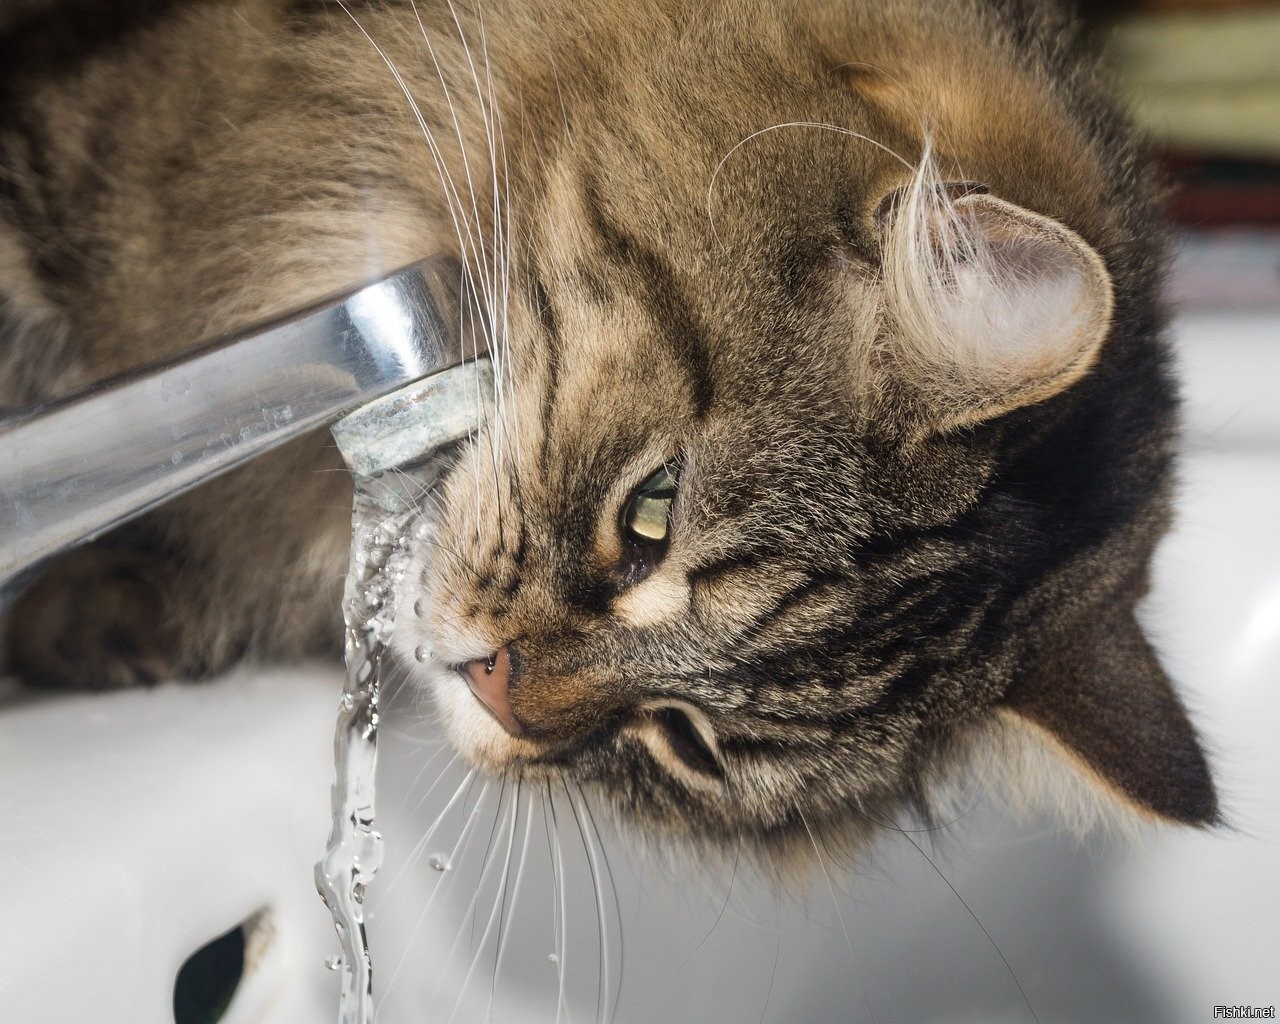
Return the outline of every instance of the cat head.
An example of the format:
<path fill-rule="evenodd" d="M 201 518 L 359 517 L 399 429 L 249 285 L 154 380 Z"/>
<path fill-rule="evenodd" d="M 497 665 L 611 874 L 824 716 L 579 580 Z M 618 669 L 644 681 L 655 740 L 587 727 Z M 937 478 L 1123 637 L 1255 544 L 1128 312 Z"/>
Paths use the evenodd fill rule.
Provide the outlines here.
<path fill-rule="evenodd" d="M 1213 788 L 1191 725 L 1133 618 L 1153 545 L 1166 525 L 1173 398 L 1152 295 L 1160 232 L 1124 139 L 1105 136 L 1046 82 L 1048 71 L 985 40 L 958 57 L 966 32 L 928 39 L 929 25 L 864 27 L 863 50 L 816 15 L 809 21 L 662 27 L 565 73 L 553 117 L 525 110 L 531 144 L 514 157 L 501 286 L 488 289 L 501 384 L 494 419 L 464 451 L 432 502 L 436 534 L 416 551 L 402 599 L 396 640 L 415 680 L 432 691 L 453 742 L 489 772 L 596 786 L 627 817 L 671 833 L 780 850 L 833 830 L 856 838 L 924 793 L 966 740 L 1001 723 L 1056 751 L 1099 790 L 1137 811 L 1201 825 L 1217 819 Z M 895 71 L 850 74 L 844 63 L 856 51 Z"/>

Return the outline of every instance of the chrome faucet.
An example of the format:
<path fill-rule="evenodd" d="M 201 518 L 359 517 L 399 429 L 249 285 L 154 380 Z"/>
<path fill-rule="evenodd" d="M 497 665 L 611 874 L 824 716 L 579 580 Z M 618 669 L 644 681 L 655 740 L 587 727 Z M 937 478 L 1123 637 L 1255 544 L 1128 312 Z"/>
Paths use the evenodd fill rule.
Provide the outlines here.
<path fill-rule="evenodd" d="M 460 285 L 457 265 L 436 259 L 405 268 L 371 284 L 213 344 L 180 359 L 99 383 L 77 395 L 0 421 L 0 611 L 39 564 L 64 549 L 92 539 L 183 492 L 398 389 L 487 355 L 483 340 L 464 342 L 460 325 Z"/>

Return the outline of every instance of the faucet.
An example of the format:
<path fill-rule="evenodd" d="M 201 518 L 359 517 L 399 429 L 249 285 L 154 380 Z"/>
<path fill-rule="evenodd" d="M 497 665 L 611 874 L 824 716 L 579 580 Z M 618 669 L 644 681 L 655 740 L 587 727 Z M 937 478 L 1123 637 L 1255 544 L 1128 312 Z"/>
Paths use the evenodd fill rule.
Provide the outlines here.
<path fill-rule="evenodd" d="M 365 405 L 380 411 L 377 423 L 385 437 L 389 402 L 369 404 L 417 382 L 457 380 L 457 371 L 479 368 L 488 352 L 484 337 L 463 341 L 460 272 L 454 262 L 433 259 L 404 268 L 363 287 L 215 342 L 184 357 L 100 382 L 80 393 L 0 420 L 0 612 L 10 603 L 41 563 L 63 550 L 92 539 L 182 493 L 304 433 L 330 424 Z M 340 447 L 350 463 L 354 454 L 340 436 Z"/>

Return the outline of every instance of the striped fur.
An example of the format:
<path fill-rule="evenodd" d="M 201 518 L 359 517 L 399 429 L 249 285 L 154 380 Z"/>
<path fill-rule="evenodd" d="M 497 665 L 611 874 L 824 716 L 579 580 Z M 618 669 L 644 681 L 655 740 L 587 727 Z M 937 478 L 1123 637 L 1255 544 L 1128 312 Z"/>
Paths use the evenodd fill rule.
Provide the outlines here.
<path fill-rule="evenodd" d="M 817 828 L 855 840 L 911 801 L 997 713 L 1031 723 L 1132 804 L 1189 823 L 1216 819 L 1212 784 L 1176 695 L 1127 625 L 1167 512 L 1175 400 L 1155 296 L 1163 255 L 1157 188 L 1065 19 L 1041 2 L 607 0 L 353 1 L 212 0 L 124 5 L 114 21 L 40 43 L 41 13 L 23 13 L 0 41 L 6 100 L 0 119 L 0 288 L 8 340 L 6 393 L 41 396 L 169 352 L 176 339 L 241 325 L 396 265 L 443 251 L 467 269 L 476 317 L 498 356 L 497 416 L 423 508 L 437 532 L 417 553 L 397 643 L 414 680 L 433 691 L 454 741 L 477 763 L 497 773 L 562 775 L 601 787 L 625 814 L 654 828 L 784 852 Z M 331 451 L 317 437 L 175 504 L 115 541 L 154 560 L 129 583 L 157 592 L 175 640 L 164 666 L 190 675 L 218 670 L 237 657 L 285 657 L 332 644 L 347 495 Z M 73 565 L 36 587 L 15 614 L 15 664 L 28 676 L 97 686 L 138 677 L 139 659 L 76 639 L 137 628 L 76 604 Z M 628 545 L 619 522 L 629 496 L 661 464 L 681 467 L 668 544 L 659 554 Z M 527 731 L 510 736 L 467 691 L 457 667 L 507 644 L 513 652 L 512 708 Z M 74 345 L 54 371 L 29 356 L 33 326 Z M 1136 735 L 1133 759 L 1171 751 L 1165 787 L 1130 763 L 1114 738 Z M 1131 722 L 1128 680 L 1139 680 L 1153 714 Z"/>

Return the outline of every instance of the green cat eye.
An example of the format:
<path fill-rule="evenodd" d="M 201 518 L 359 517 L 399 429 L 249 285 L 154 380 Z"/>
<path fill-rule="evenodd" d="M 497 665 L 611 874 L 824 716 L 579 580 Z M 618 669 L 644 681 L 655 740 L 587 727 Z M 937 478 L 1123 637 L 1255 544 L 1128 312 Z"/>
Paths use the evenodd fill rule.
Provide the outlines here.
<path fill-rule="evenodd" d="M 623 517 L 623 524 L 628 538 L 632 543 L 644 545 L 657 545 L 667 540 L 670 513 L 676 492 L 677 479 L 675 467 L 664 465 L 641 484 L 628 504 Z"/>

